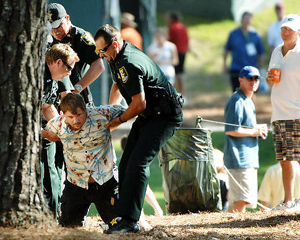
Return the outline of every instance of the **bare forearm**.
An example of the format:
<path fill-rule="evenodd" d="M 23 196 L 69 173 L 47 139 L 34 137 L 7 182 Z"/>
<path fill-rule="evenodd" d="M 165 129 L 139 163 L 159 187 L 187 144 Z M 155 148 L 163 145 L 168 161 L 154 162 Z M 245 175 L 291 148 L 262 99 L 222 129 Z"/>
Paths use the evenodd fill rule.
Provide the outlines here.
<path fill-rule="evenodd" d="M 60 95 L 60 99 L 63 100 L 61 99 L 67 95 L 67 94 L 71 92 L 71 90 L 66 90 L 68 91 L 61 92 Z"/>
<path fill-rule="evenodd" d="M 100 59 L 95 60 L 91 65 L 90 69 L 88 70 L 84 76 L 77 84 L 81 85 L 83 88 L 83 89 L 90 85 L 92 82 L 96 80 L 105 69 L 103 61 L 104 60 L 100 58 Z"/>
<path fill-rule="evenodd" d="M 265 124 L 261 124 L 259 125 L 258 125 L 254 128 L 246 128 L 240 127 L 238 130 L 234 131 L 226 131 L 226 135 L 228 135 L 234 137 L 261 137 L 264 139 L 265 139 L 268 133 L 267 125 Z"/>
<path fill-rule="evenodd" d="M 125 121 L 130 120 L 130 119 L 135 117 L 141 113 L 146 107 L 146 103 L 131 102 L 127 109 L 126 110 L 122 115 L 122 120 Z"/>
<path fill-rule="evenodd" d="M 112 86 L 110 94 L 109 103 L 111 105 L 116 104 L 120 104 L 123 97 L 122 96 L 118 88 L 116 83 L 115 82 Z"/>
<path fill-rule="evenodd" d="M 120 116 L 113 119 L 107 124 L 104 126 L 111 129 L 113 129 L 117 127 L 121 124 L 127 121 L 141 113 L 146 107 L 146 103 L 145 96 L 144 92 L 142 92 L 133 96 L 132 95 L 132 100 L 125 112 Z"/>
<path fill-rule="evenodd" d="M 42 108 L 42 114 L 46 120 L 47 121 L 48 121 L 53 118 L 59 115 L 57 110 L 54 105 L 50 104 L 52 105 L 48 104 L 45 104 Z"/>
<path fill-rule="evenodd" d="M 60 141 L 60 139 L 55 133 L 48 131 L 47 131 L 43 129 L 42 130 L 42 137 L 45 138 L 49 139 L 50 141 L 57 142 L 55 141 Z"/>

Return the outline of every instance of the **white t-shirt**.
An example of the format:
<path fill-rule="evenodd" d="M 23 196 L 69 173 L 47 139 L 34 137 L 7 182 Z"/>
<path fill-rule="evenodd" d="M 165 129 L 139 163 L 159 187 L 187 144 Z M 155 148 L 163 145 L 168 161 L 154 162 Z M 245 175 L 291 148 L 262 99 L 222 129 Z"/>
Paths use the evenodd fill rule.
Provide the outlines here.
<path fill-rule="evenodd" d="M 274 64 L 280 65 L 281 72 L 280 81 L 274 84 L 271 90 L 271 97 L 272 111 L 271 122 L 278 120 L 289 120 L 300 119 L 300 54 L 300 43 L 299 40 L 293 50 L 290 50 L 284 57 L 282 53 L 282 48 L 283 44 L 276 47 L 272 53 L 268 69 L 270 70 Z"/>
<path fill-rule="evenodd" d="M 258 193 L 258 199 L 263 201 L 270 202 L 271 204 L 271 208 L 272 208 L 278 205 L 284 198 L 284 191 L 282 179 L 282 169 L 279 162 L 278 164 L 273 165 L 267 169 L 260 186 Z M 295 175 L 294 198 L 300 198 L 300 168 L 298 162 L 294 161 L 292 161 L 293 166 L 295 173 Z"/>
<path fill-rule="evenodd" d="M 168 80 L 172 83 L 170 84 L 174 84 L 175 78 L 175 69 L 173 65 L 169 63 L 167 64 L 161 64 L 160 62 L 166 61 L 171 63 L 172 59 L 172 53 L 176 47 L 176 45 L 171 42 L 167 41 L 166 40 L 162 46 L 158 46 L 155 42 L 150 45 L 148 49 L 148 54 L 150 55 L 154 55 L 153 59 L 159 66 L 164 73 L 168 78 Z"/>
<path fill-rule="evenodd" d="M 274 48 L 283 43 L 281 36 L 281 21 L 276 21 L 271 24 L 269 28 L 267 37 L 268 43 L 269 46 L 273 48 Z"/>

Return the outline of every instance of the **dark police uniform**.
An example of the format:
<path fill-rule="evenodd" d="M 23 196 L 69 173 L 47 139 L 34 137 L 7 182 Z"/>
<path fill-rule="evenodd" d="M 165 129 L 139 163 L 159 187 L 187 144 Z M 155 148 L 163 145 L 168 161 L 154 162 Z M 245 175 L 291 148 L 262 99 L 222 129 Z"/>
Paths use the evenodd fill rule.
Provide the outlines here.
<path fill-rule="evenodd" d="M 131 97 L 145 91 L 147 105 L 145 110 L 139 115 L 133 124 L 119 165 L 120 197 L 117 212 L 118 216 L 131 218 L 138 221 L 141 213 L 148 181 L 150 175 L 149 166 L 164 144 L 178 129 L 181 125 L 182 121 L 182 103 L 176 91 L 167 79 L 157 64 L 153 61 L 145 54 L 134 46 L 126 41 L 124 41 L 124 45 L 114 61 L 109 64 L 115 81 L 122 95 L 125 99 L 128 105 L 131 103 Z"/>
<path fill-rule="evenodd" d="M 79 55 L 80 61 L 76 63 L 70 77 L 65 77 L 70 79 L 74 86 L 86 73 L 89 69 L 91 64 L 97 59 L 99 58 L 98 52 L 97 52 L 93 37 L 92 38 L 91 34 L 82 29 L 72 25 L 68 34 L 60 41 L 53 38 L 52 45 L 59 43 L 64 43 L 70 45 L 74 51 Z M 89 86 L 80 92 L 84 98 L 86 103 L 93 105 L 93 100 L 91 92 Z"/>
<path fill-rule="evenodd" d="M 61 180 L 62 170 L 64 159 L 61 142 L 53 142 L 43 137 L 42 143 L 43 147 L 42 152 L 42 158 L 41 163 L 42 175 L 43 191 L 46 198 L 49 206 L 56 216 L 61 195 Z M 45 64 L 44 81 L 44 89 L 43 96 L 42 105 L 46 104 L 54 105 L 58 110 L 59 102 L 59 93 L 69 90 L 74 89 L 69 79 L 64 79 L 64 81 L 58 81 L 52 80 L 51 74 L 47 64 Z M 42 123 L 43 129 L 47 123 L 46 119 L 42 118 Z"/>

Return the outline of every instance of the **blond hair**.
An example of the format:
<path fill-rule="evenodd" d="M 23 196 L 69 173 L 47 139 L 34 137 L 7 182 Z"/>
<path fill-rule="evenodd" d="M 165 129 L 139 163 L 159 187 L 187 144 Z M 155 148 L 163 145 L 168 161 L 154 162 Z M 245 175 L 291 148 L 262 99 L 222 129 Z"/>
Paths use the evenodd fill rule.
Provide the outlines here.
<path fill-rule="evenodd" d="M 59 59 L 64 60 L 62 61 L 68 62 L 68 60 L 73 60 L 76 62 L 78 62 L 80 60 L 77 54 L 70 46 L 66 44 L 58 43 L 59 44 L 54 44 L 51 48 L 47 50 L 46 55 L 46 61 L 49 65 Z"/>

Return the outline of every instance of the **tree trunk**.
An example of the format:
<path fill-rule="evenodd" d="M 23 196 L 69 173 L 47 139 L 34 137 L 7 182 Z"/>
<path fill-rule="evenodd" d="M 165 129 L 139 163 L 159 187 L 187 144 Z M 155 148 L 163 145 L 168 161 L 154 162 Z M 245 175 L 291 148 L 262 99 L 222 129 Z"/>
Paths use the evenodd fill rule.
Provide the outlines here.
<path fill-rule="evenodd" d="M 0 0 L 0 124 L 0 225 L 5 226 L 23 226 L 27 224 L 39 223 L 49 218 L 50 214 L 48 209 L 45 204 L 41 188 L 41 181 L 39 160 L 40 156 L 40 130 L 41 98 L 44 67 L 44 58 L 46 46 L 46 23 L 45 16 L 47 4 L 47 0 Z"/>

